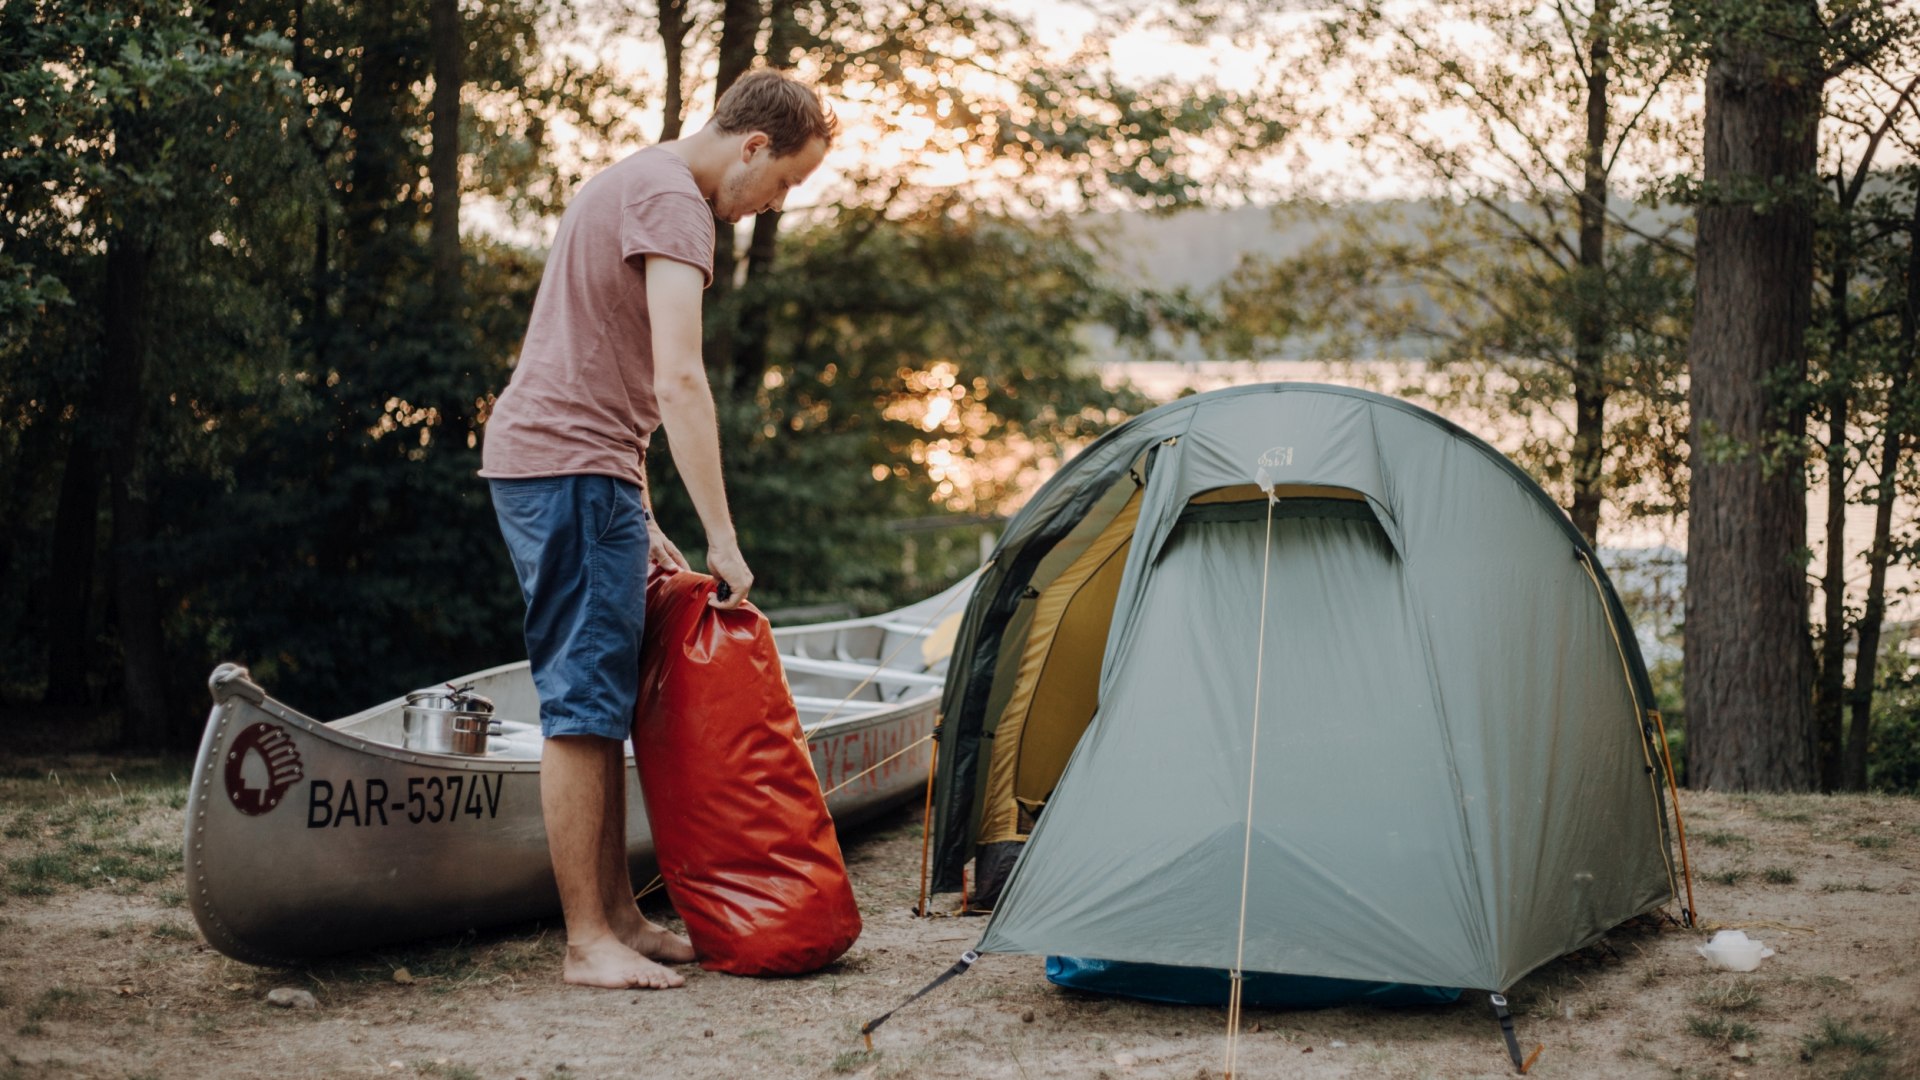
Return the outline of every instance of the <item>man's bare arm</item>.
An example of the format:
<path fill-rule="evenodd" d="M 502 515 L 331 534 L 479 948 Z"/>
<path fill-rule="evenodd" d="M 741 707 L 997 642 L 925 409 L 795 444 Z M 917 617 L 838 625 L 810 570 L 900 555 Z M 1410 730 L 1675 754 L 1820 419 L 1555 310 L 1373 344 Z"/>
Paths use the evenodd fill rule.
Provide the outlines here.
<path fill-rule="evenodd" d="M 655 361 L 654 386 L 662 422 L 671 440 L 675 463 L 708 537 L 708 570 L 731 587 L 731 596 L 717 607 L 733 608 L 744 600 L 753 578 L 739 549 L 724 489 L 715 407 L 701 354 L 701 326 L 702 272 L 686 263 L 651 255 L 644 264 Z"/>

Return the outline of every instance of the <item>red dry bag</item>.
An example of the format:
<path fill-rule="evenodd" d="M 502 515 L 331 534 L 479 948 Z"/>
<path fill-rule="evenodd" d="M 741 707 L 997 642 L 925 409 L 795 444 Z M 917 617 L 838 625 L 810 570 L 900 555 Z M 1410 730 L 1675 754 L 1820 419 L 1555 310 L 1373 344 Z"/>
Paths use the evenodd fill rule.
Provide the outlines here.
<path fill-rule="evenodd" d="M 724 612 L 708 605 L 716 583 L 704 574 L 655 571 L 649 578 L 640 690 L 633 732 L 634 752 L 661 875 L 704 968 L 743 975 L 797 974 L 818 969 L 846 952 L 860 934 L 861 921 L 837 840 L 767 621 L 750 605 Z"/>

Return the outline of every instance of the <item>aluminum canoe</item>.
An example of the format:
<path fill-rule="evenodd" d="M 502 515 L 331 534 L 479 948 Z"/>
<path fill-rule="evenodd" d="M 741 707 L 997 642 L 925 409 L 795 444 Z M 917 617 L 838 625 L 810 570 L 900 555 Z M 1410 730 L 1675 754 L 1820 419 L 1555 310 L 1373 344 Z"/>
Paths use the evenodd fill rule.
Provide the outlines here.
<path fill-rule="evenodd" d="M 210 677 L 213 706 L 194 767 L 186 809 L 185 854 L 190 908 L 205 939 L 222 953 L 245 962 L 272 965 L 551 916 L 559 911 L 538 795 L 538 701 L 526 661 L 452 679 L 493 700 L 501 723 L 484 756 L 426 753 L 401 745 L 402 696 L 330 723 L 311 718 L 272 697 L 239 665 L 223 664 Z M 887 614 L 773 630 L 830 812 L 843 829 L 911 799 L 924 789 L 948 653 L 974 579 L 970 577 L 939 595 Z M 635 875 L 652 875 L 652 840 L 628 744 L 628 860 Z"/>

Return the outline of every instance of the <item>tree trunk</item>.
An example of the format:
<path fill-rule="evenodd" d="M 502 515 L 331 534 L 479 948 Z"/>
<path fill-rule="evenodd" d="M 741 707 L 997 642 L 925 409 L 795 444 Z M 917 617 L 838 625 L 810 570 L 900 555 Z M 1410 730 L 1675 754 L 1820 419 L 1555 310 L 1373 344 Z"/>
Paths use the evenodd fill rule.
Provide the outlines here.
<path fill-rule="evenodd" d="M 430 19 L 434 78 L 429 174 L 432 190 L 430 247 L 432 264 L 434 316 L 445 323 L 458 319 L 462 293 L 459 219 L 460 199 L 460 150 L 462 67 L 464 39 L 458 0 L 432 0 Z"/>
<path fill-rule="evenodd" d="M 1911 397 L 1916 364 L 1920 362 L 1920 194 L 1916 194 L 1908 231 L 1909 246 L 1904 298 L 1898 316 L 1900 363 L 1889 389 L 1887 429 L 1883 442 L 1873 542 L 1869 550 L 1870 576 L 1866 604 L 1862 619 L 1842 777 L 1845 787 L 1863 791 L 1867 784 L 1868 747 L 1871 735 L 1872 705 L 1876 684 L 1879 642 L 1884 615 L 1886 570 L 1891 557 L 1891 521 L 1903 444 L 1902 433 L 1910 427 L 1913 407 Z"/>
<path fill-rule="evenodd" d="M 1574 323 L 1574 390 L 1576 422 L 1572 455 L 1573 493 L 1570 515 L 1575 526 L 1590 544 L 1596 544 L 1604 491 L 1605 441 L 1605 409 L 1608 393 L 1605 363 L 1609 334 L 1608 290 L 1605 242 L 1608 184 L 1605 159 L 1609 113 L 1609 89 L 1612 0 L 1597 0 L 1589 26 L 1589 57 L 1586 111 L 1586 146 L 1582 194 L 1579 205 L 1579 305 Z"/>
<path fill-rule="evenodd" d="M 729 374 L 733 366 L 737 314 L 728 300 L 734 289 L 734 279 L 738 266 L 736 231 L 732 223 L 715 219 L 714 281 L 709 291 L 706 337 L 703 348 L 707 364 L 716 371 Z M 724 0 L 721 15 L 721 31 L 715 89 L 715 103 L 752 65 L 756 57 L 760 30 L 766 16 L 763 0 Z"/>
<path fill-rule="evenodd" d="M 385 304 L 405 237 L 394 235 L 390 218 L 403 162 L 408 158 L 406 135 L 396 106 L 400 95 L 408 91 L 402 69 L 406 44 L 397 39 L 391 8 L 378 4 L 368 7 L 359 71 L 350 108 L 351 144 L 350 184 L 343 200 L 345 232 L 343 252 L 346 271 L 341 278 L 341 333 L 359 349 L 369 342 L 376 331 L 377 314 Z M 344 364 L 350 358 L 344 353 L 339 356 Z"/>
<path fill-rule="evenodd" d="M 41 702 L 50 706 L 80 706 L 90 699 L 87 680 L 91 668 L 92 638 L 91 618 L 101 490 L 99 455 L 94 433 L 99 421 L 98 409 L 89 409 L 72 431 L 55 518 L 51 563 L 47 584 L 47 685 Z"/>
<path fill-rule="evenodd" d="M 1686 608 L 1685 699 L 1689 724 L 1688 779 L 1698 787 L 1734 790 L 1808 790 L 1816 781 L 1810 694 L 1813 682 L 1805 571 L 1800 554 L 1806 535 L 1804 480 L 1796 446 L 1804 421 L 1772 388 L 1804 380 L 1811 307 L 1813 228 L 1811 200 L 1823 82 L 1817 46 L 1792 35 L 1768 36 L 1750 30 L 1751 36 L 1717 41 L 1706 84 L 1704 174 L 1709 197 L 1698 212 L 1696 303 L 1689 355 L 1691 493 Z M 1799 0 L 1792 14 L 1820 25 L 1809 3 Z"/>
<path fill-rule="evenodd" d="M 1847 425 L 1851 411 L 1845 393 L 1836 393 L 1830 401 L 1827 450 L 1826 551 L 1822 584 L 1825 628 L 1821 639 L 1814 707 L 1820 790 L 1836 790 L 1841 782 L 1840 764 L 1845 686 L 1844 651 L 1849 634 L 1845 617 L 1845 537 Z"/>
<path fill-rule="evenodd" d="M 108 445 L 112 523 L 112 574 L 115 621 L 123 659 L 123 742 L 133 749 L 165 748 L 172 734 L 161 623 L 161 605 L 152 554 L 155 533 L 144 469 L 145 387 L 148 309 L 152 259 L 151 246 L 122 229 L 108 239 L 104 321 L 105 361 L 102 374 L 106 407 L 101 418 L 113 436 Z M 119 159 L 138 142 L 123 124 L 115 129 L 120 141 Z"/>
<path fill-rule="evenodd" d="M 1844 652 L 1849 633 L 1845 618 L 1846 502 L 1848 428 L 1853 381 L 1840 368 L 1847 363 L 1851 321 L 1848 306 L 1851 272 L 1850 247 L 1845 232 L 1850 227 L 1843 217 L 1835 252 L 1831 297 L 1834 340 L 1831 353 L 1835 370 L 1829 373 L 1827 441 L 1825 449 L 1827 470 L 1825 548 L 1825 566 L 1822 578 L 1824 629 L 1821 639 L 1814 703 L 1814 723 L 1820 790 L 1831 791 L 1840 787 L 1845 687 Z"/>
<path fill-rule="evenodd" d="M 743 296 L 732 376 L 732 389 L 736 399 L 747 399 L 756 393 L 767 369 L 770 302 L 765 280 L 775 260 L 781 211 L 775 210 L 755 216 L 746 269 L 746 291 Z M 770 0 L 767 54 L 775 67 L 788 67 L 797 40 L 798 31 L 791 0 Z"/>
<path fill-rule="evenodd" d="M 659 0 L 659 25 L 665 53 L 665 93 L 663 126 L 660 141 L 665 142 L 679 139 L 685 112 L 684 87 L 684 63 L 688 25 L 686 0 Z"/>

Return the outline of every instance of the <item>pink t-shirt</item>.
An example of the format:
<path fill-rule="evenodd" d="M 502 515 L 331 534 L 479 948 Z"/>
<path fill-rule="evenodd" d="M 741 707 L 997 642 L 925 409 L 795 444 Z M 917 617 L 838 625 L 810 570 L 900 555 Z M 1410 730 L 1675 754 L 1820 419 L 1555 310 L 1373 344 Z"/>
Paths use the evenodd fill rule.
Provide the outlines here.
<path fill-rule="evenodd" d="M 647 256 L 663 256 L 700 268 L 711 285 L 714 244 L 713 217 L 685 160 L 667 151 L 649 147 L 602 171 L 582 186 L 563 215 L 546 264 L 518 362 L 485 427 L 481 477 L 522 478 L 577 474 L 603 474 L 641 483 L 641 457 L 660 420 L 654 390 L 654 359 L 643 266 Z"/>

